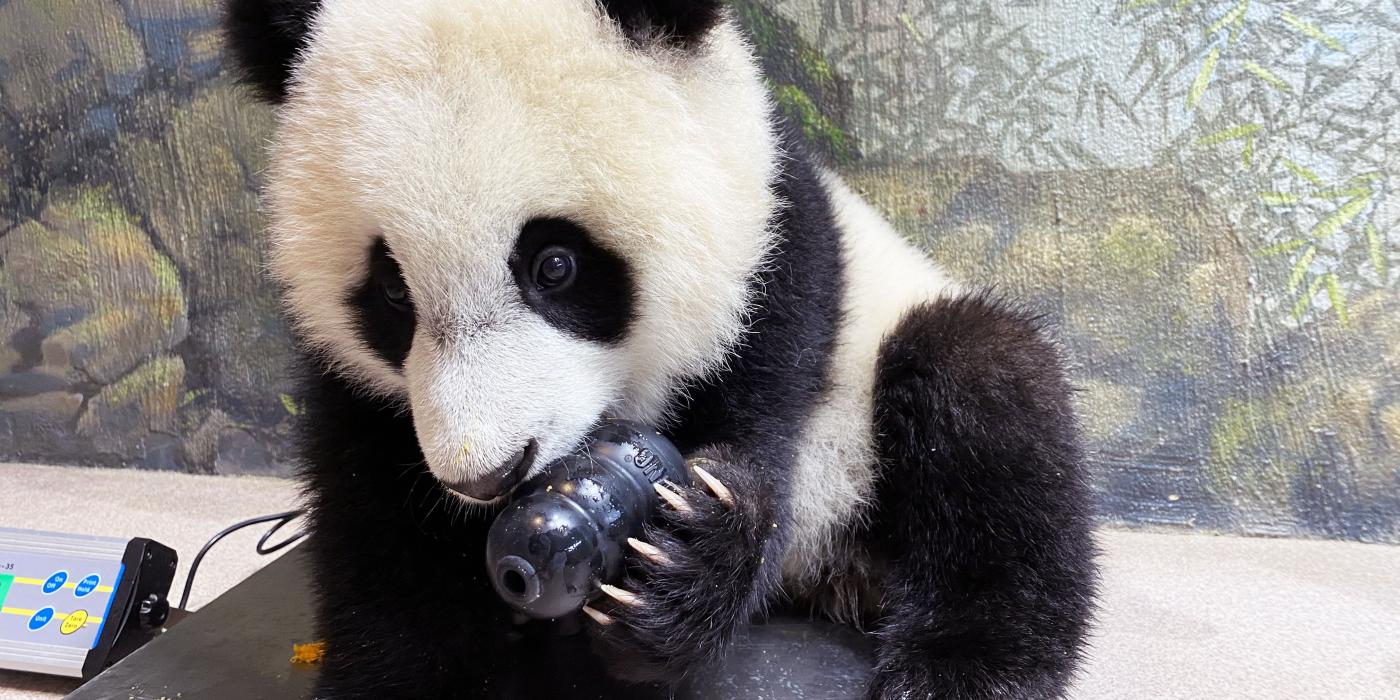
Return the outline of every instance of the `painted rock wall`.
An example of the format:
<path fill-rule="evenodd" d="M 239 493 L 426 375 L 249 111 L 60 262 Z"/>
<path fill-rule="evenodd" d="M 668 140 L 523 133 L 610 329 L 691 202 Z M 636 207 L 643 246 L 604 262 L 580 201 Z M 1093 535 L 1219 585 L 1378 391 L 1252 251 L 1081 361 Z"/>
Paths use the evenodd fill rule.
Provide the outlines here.
<path fill-rule="evenodd" d="M 6 186 L 0 195 L 0 458 L 225 473 L 286 472 L 284 439 L 297 404 L 285 401 L 288 346 L 275 295 L 262 278 L 255 183 L 271 118 L 263 109 L 249 109 L 220 73 L 220 48 L 211 3 L 170 0 L 16 0 L 0 3 L 0 168 Z"/>
<path fill-rule="evenodd" d="M 1246 532 L 1400 541 L 1400 173 L 1400 11 L 1394 3 L 1243 0 L 1029 0 L 1011 3 L 826 0 L 733 0 L 769 71 L 776 105 L 800 124 L 809 141 L 905 233 L 961 277 L 1015 294 L 1055 318 L 1074 365 L 1103 513 L 1117 522 L 1195 526 Z M 210 0 L 12 0 L 0 3 L 0 167 L 8 185 L 0 200 L 0 457 L 215 472 L 285 471 L 286 436 L 299 408 L 286 377 L 287 343 L 270 286 L 260 279 L 256 180 L 269 123 L 265 110 L 245 104 L 221 72 Z"/>

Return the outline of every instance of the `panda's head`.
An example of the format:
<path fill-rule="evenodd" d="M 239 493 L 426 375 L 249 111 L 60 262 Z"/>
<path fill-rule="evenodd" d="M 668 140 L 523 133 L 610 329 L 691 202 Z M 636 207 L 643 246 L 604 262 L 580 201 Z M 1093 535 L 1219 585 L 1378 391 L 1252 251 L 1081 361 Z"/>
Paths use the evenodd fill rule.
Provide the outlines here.
<path fill-rule="evenodd" d="M 271 270 L 284 287 L 291 317 L 307 347 L 361 390 L 401 402 L 410 410 L 422 452 L 432 473 L 471 502 L 491 502 L 527 473 L 572 450 L 603 413 L 662 422 L 686 382 L 718 369 L 741 338 L 754 274 L 770 250 L 776 149 L 764 86 L 747 45 L 719 2 L 676 0 L 229 0 L 229 45 L 250 85 L 277 106 L 277 125 L 265 187 L 271 222 Z"/>

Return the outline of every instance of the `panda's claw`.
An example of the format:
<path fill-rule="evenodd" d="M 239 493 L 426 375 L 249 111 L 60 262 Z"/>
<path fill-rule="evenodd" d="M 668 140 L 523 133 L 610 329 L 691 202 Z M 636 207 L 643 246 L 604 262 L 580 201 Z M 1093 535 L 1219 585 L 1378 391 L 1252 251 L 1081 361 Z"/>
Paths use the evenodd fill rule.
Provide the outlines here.
<path fill-rule="evenodd" d="M 619 587 L 608 584 L 600 584 L 601 591 L 623 605 L 632 606 L 637 606 L 641 604 L 640 598 L 635 594 Z"/>
<path fill-rule="evenodd" d="M 615 620 L 610 616 L 586 605 L 581 608 L 586 615 L 599 624 L 605 626 L 614 624 Z"/>
<path fill-rule="evenodd" d="M 733 508 L 735 505 L 735 500 L 731 491 L 714 476 L 697 464 L 693 464 L 691 468 L 697 476 L 726 507 Z"/>
<path fill-rule="evenodd" d="M 692 512 L 692 508 L 681 495 L 661 484 L 657 483 L 654 488 L 660 497 L 675 510 L 681 513 L 688 514 Z"/>
<path fill-rule="evenodd" d="M 627 540 L 628 545 L 639 554 L 658 565 L 664 566 L 668 566 L 672 564 L 672 560 L 660 548 L 635 538 L 629 537 Z"/>

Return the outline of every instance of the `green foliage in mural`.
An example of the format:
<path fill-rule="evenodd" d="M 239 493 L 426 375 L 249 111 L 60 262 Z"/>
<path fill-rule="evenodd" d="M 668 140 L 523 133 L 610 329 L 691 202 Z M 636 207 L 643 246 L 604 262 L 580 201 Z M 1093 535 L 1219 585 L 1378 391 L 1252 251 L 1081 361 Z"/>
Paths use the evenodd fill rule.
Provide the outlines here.
<path fill-rule="evenodd" d="M 793 123 L 800 128 L 806 140 L 832 161 L 847 162 L 855 155 L 853 145 L 839 122 L 844 87 L 822 54 L 798 36 L 791 22 L 783 19 L 756 0 L 737 0 L 731 4 L 738 18 L 748 31 L 757 51 L 764 61 L 764 69 L 778 109 Z"/>
<path fill-rule="evenodd" d="M 1303 3 L 1262 0 L 1111 0 L 1107 2 L 933 3 L 797 0 L 774 6 L 845 84 L 841 128 L 859 147 L 859 157 L 839 166 L 844 176 L 958 276 L 1011 292 L 1060 319 L 1062 338 L 1073 357 L 1104 513 L 1125 523 L 1178 524 L 1274 534 L 1304 532 L 1369 540 L 1400 541 L 1400 444 L 1380 417 L 1400 415 L 1400 336 L 1395 258 L 1400 246 L 1396 190 L 1400 103 L 1400 7 L 1376 2 Z"/>
<path fill-rule="evenodd" d="M 1198 65 L 1184 107 L 1193 112 L 1205 98 L 1212 113 L 1193 117 L 1198 123 L 1219 129 L 1196 140 L 1199 148 L 1239 149 L 1239 166 L 1205 174 L 1211 183 L 1241 199 L 1235 206 L 1238 218 L 1267 256 L 1283 256 L 1287 269 L 1288 322 L 1304 323 L 1318 310 L 1346 318 L 1346 297 L 1364 288 L 1396 286 L 1386 271 L 1397 248 L 1377 232 L 1379 226 L 1395 227 L 1397 221 L 1385 187 L 1388 149 L 1395 147 L 1395 130 L 1386 126 L 1400 108 L 1394 68 L 1396 9 L 1382 4 L 1280 2 L 1240 0 L 1175 4 L 1134 0 L 1126 5 L 1125 22 L 1152 35 L 1189 32 L 1170 55 L 1144 45 L 1140 56 L 1149 81 L 1165 86 L 1190 64 Z M 1252 204 L 1246 194 L 1253 185 L 1259 198 Z M 1199 26 L 1200 36 L 1188 35 Z"/>

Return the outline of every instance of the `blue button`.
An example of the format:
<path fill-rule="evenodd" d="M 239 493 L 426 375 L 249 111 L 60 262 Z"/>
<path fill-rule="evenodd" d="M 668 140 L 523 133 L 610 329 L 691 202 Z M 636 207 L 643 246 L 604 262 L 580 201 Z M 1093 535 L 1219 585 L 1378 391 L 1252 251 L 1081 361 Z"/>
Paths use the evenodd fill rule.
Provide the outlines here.
<path fill-rule="evenodd" d="M 51 607 L 46 607 L 35 612 L 28 621 L 28 629 L 32 631 L 38 631 L 48 624 L 53 618 L 55 610 Z"/>
<path fill-rule="evenodd" d="M 85 597 L 98 587 L 100 580 L 99 575 L 94 573 L 87 576 L 76 584 L 74 593 L 77 598 Z"/>
<path fill-rule="evenodd" d="M 50 576 L 45 582 L 43 586 L 43 592 L 46 594 L 51 594 L 59 590 L 67 580 L 69 574 L 65 571 L 57 571 Z"/>

